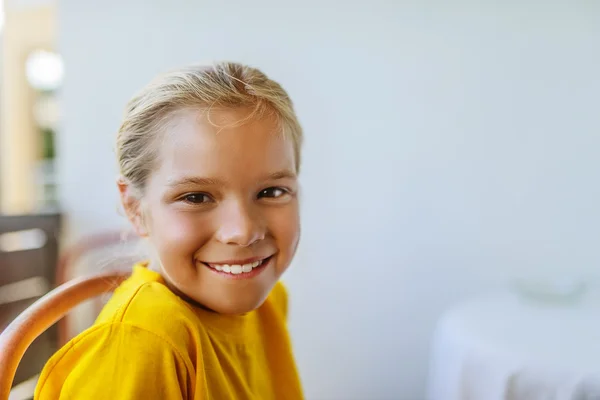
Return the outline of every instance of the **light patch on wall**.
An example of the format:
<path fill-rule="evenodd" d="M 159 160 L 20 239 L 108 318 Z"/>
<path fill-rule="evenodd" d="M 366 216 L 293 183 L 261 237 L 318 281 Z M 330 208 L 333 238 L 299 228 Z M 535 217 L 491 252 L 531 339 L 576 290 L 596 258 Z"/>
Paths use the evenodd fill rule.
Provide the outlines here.
<path fill-rule="evenodd" d="M 26 62 L 26 71 L 27 79 L 32 87 L 39 90 L 50 91 L 56 90 L 61 85 L 64 75 L 64 66 L 62 58 L 59 54 L 43 50 L 36 50 L 29 55 Z"/>
<path fill-rule="evenodd" d="M 42 229 L 31 229 L 29 230 L 24 230 L 11 232 L 0 234 L 0 252 L 11 252 L 31 250 L 42 248 L 47 243 L 47 235 Z"/>

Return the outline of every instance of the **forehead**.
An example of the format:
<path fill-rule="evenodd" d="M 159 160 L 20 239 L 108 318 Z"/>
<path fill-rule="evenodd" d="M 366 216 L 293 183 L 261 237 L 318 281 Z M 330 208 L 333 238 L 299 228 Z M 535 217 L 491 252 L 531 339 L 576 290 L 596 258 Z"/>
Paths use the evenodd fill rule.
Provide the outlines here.
<path fill-rule="evenodd" d="M 230 109 L 228 110 L 213 110 L 209 113 L 195 110 L 189 110 L 176 115 L 166 132 L 159 153 L 159 166 L 157 174 L 164 179 L 168 180 L 191 176 L 210 177 L 232 182 L 255 178 L 283 170 L 295 170 L 293 143 L 281 134 L 277 121 L 273 118 L 253 118 L 249 109 Z"/>

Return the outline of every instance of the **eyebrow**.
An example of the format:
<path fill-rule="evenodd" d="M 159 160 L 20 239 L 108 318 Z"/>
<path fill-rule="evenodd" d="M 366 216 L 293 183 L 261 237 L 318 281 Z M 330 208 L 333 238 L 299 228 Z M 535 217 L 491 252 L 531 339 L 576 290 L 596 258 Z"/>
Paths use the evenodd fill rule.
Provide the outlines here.
<path fill-rule="evenodd" d="M 194 177 L 185 177 L 180 179 L 171 179 L 167 182 L 168 186 L 173 187 L 188 185 L 216 186 L 222 183 L 218 180 L 210 178 Z"/>
<path fill-rule="evenodd" d="M 188 185 L 211 186 L 216 186 L 221 185 L 224 183 L 218 179 L 199 177 L 195 177 L 186 177 L 179 179 L 170 179 L 167 184 L 171 187 L 183 186 Z M 289 170 L 283 170 L 268 175 L 265 180 L 297 179 L 297 174 Z"/>
<path fill-rule="evenodd" d="M 297 174 L 289 170 L 282 170 L 284 171 L 279 171 L 268 175 L 267 180 L 292 179 L 296 179 L 297 178 Z"/>

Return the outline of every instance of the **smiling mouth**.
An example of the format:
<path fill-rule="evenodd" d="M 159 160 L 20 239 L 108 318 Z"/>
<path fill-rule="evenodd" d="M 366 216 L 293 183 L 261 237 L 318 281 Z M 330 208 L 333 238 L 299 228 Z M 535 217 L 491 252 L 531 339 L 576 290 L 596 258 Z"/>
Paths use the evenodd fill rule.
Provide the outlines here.
<path fill-rule="evenodd" d="M 261 270 L 268 264 L 272 257 L 273 256 L 269 256 L 269 257 L 252 261 L 252 260 L 236 262 L 224 263 L 202 263 L 205 265 L 215 271 L 226 275 L 243 277 L 247 276 L 254 275 Z"/>

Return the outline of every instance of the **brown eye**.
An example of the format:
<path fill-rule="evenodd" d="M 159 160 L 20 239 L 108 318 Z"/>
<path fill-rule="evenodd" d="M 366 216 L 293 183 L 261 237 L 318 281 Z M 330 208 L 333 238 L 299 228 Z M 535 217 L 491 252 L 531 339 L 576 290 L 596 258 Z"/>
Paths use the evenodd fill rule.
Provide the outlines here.
<path fill-rule="evenodd" d="M 289 193 L 286 189 L 278 187 L 272 187 L 270 188 L 264 189 L 260 191 L 257 197 L 260 198 L 270 198 L 274 199 L 279 198 Z"/>
<path fill-rule="evenodd" d="M 202 204 L 212 202 L 212 198 L 211 197 L 203 193 L 192 193 L 187 195 L 182 198 L 185 202 L 192 204 Z"/>

